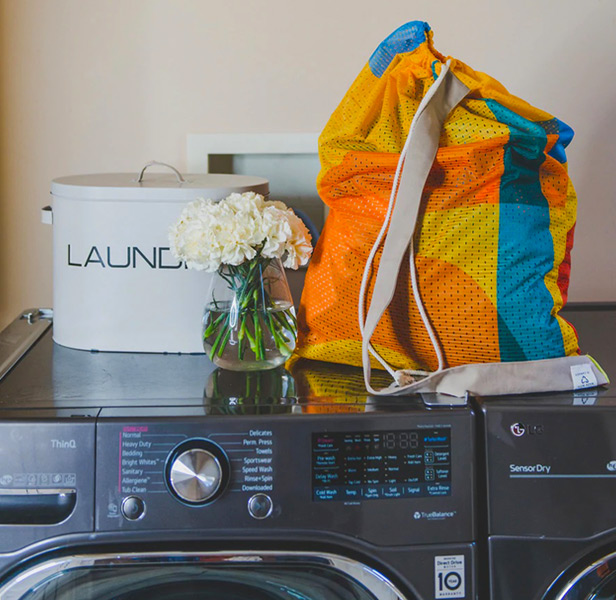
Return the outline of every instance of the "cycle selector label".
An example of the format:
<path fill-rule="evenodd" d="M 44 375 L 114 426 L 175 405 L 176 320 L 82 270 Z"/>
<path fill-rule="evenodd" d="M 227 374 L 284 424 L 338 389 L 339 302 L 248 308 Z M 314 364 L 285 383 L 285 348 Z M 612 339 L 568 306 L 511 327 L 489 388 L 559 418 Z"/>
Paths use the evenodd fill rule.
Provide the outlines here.
<path fill-rule="evenodd" d="M 131 425 L 122 427 L 118 433 L 119 461 L 117 491 L 123 495 L 168 493 L 168 480 L 170 476 L 168 465 L 169 459 L 179 446 L 189 441 L 193 437 L 182 433 L 171 433 L 166 430 L 145 425 Z M 274 488 L 274 468 L 273 461 L 275 442 L 272 430 L 266 429 L 249 429 L 239 432 L 223 432 L 203 433 L 202 439 L 220 449 L 221 455 L 216 458 L 230 466 L 224 468 L 231 472 L 229 492 L 242 492 L 251 494 L 272 492 Z"/>
<path fill-rule="evenodd" d="M 150 431 L 148 426 L 124 426 L 119 432 L 119 461 L 118 492 L 124 494 L 167 493 L 163 475 L 165 463 L 173 448 L 186 439 L 186 435 L 178 434 L 157 433 L 159 431 Z"/>

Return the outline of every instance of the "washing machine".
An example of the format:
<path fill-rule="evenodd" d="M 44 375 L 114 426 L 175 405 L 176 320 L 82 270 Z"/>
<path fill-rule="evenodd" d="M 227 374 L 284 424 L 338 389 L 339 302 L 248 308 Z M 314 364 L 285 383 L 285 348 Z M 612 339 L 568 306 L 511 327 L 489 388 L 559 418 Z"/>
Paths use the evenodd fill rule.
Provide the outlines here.
<path fill-rule="evenodd" d="M 468 403 L 435 396 L 373 399 L 362 393 L 361 374 L 352 368 L 296 365 L 291 369 L 247 374 L 217 371 L 204 356 L 106 353 L 73 350 L 53 344 L 49 314 L 29 310 L 0 334 L 0 600 L 224 600 L 426 600 L 477 597 L 475 415 Z"/>
<path fill-rule="evenodd" d="M 581 388 L 574 392 L 501 398 L 479 399 L 479 426 L 485 439 L 487 474 L 487 516 L 486 531 L 489 553 L 489 599 L 497 600 L 614 600 L 616 596 L 616 395 L 612 389 Z M 578 330 L 583 351 L 593 356 L 612 378 L 616 372 L 616 305 L 577 305 L 563 314 Z"/>

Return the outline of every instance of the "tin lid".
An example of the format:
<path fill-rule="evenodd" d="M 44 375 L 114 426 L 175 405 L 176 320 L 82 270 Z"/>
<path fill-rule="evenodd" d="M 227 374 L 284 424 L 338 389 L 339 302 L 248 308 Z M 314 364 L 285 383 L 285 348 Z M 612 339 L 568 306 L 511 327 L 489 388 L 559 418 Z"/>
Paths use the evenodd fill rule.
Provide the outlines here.
<path fill-rule="evenodd" d="M 137 173 L 113 173 L 70 176 L 54 179 L 51 184 L 51 194 L 56 197 L 83 200 L 123 201 L 127 200 L 148 202 L 157 201 L 171 201 L 186 202 L 201 197 L 215 199 L 221 199 L 232 193 L 239 193 L 250 191 L 266 196 L 269 192 L 269 184 L 267 179 L 251 176 L 219 174 L 189 174 L 181 176 L 178 172 L 169 174 L 165 173 L 149 173 L 145 176 L 142 170 L 141 175 Z"/>

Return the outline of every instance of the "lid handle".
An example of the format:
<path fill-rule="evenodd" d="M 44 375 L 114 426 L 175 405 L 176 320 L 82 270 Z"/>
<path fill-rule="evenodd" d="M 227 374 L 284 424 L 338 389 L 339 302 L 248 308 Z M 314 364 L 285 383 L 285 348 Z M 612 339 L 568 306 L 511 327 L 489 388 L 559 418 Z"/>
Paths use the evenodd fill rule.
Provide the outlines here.
<path fill-rule="evenodd" d="M 150 161 L 143 167 L 137 180 L 137 183 L 142 183 L 143 179 L 146 169 L 152 166 L 162 166 L 166 167 L 170 169 L 175 173 L 178 183 L 182 184 L 185 183 L 185 179 L 184 179 L 179 171 L 171 165 L 162 162 L 156 161 Z"/>

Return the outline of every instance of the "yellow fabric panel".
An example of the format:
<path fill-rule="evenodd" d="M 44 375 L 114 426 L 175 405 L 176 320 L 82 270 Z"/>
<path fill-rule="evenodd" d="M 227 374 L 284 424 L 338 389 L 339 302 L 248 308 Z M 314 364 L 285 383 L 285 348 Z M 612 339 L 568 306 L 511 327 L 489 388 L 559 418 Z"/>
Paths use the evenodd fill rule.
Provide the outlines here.
<path fill-rule="evenodd" d="M 440 148 L 451 146 L 479 143 L 485 144 L 486 140 L 498 140 L 507 142 L 509 135 L 509 130 L 508 126 L 499 122 L 483 100 L 467 98 L 464 102 L 457 106 L 450 114 L 443 127 L 439 144 Z"/>
<path fill-rule="evenodd" d="M 499 204 L 482 204 L 471 208 L 459 208 L 454 210 L 426 212 L 422 224 L 422 234 L 417 250 L 418 254 L 427 258 L 438 259 L 453 264 L 477 282 L 492 303 L 496 306 L 496 281 L 498 250 Z"/>
<path fill-rule="evenodd" d="M 484 73 L 474 70 L 463 62 L 451 57 L 447 57 L 452 59 L 451 69 L 460 80 L 471 89 L 470 97 L 490 98 L 515 112 L 520 116 L 531 121 L 536 122 L 547 121 L 553 118 L 551 114 L 533 106 L 524 100 L 511 94 L 500 82 Z"/>

